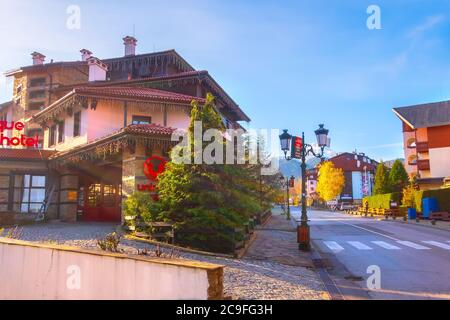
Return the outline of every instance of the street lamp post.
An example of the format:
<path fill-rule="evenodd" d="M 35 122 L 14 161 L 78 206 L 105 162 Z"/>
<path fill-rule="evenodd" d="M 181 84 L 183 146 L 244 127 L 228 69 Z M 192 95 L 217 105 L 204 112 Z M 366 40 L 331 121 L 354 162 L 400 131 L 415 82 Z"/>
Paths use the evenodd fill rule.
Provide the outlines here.
<path fill-rule="evenodd" d="M 293 185 L 295 178 L 294 176 L 291 176 L 289 180 L 287 178 L 285 182 L 284 180 L 286 179 L 282 176 L 281 175 L 280 179 L 282 182 L 282 184 L 286 183 L 286 193 L 287 211 L 287 220 L 290 220 L 290 197 L 289 188 Z"/>
<path fill-rule="evenodd" d="M 325 129 L 323 124 L 320 124 L 319 127 L 315 132 L 317 143 L 320 148 L 320 153 L 315 153 L 313 146 L 305 143 L 304 133 L 302 133 L 301 147 L 300 152 L 302 181 L 301 210 L 301 223 L 297 228 L 297 232 L 299 247 L 300 250 L 306 251 L 310 251 L 310 229 L 308 223 L 306 204 L 306 156 L 310 154 L 318 158 L 323 158 L 324 148 L 329 145 L 330 140 L 328 138 L 328 134 L 329 130 Z M 290 149 L 292 138 L 293 138 L 288 132 L 288 130 L 283 130 L 283 132 L 280 136 L 280 140 L 281 148 L 284 153 L 286 160 L 291 160 L 295 150 L 291 150 L 291 156 L 288 156 L 288 152 L 292 147 Z"/>

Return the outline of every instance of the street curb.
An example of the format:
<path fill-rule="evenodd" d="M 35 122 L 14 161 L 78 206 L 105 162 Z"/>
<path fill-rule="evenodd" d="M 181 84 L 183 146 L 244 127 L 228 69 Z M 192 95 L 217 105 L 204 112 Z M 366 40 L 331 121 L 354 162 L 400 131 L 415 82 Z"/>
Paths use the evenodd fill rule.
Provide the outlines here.
<path fill-rule="evenodd" d="M 322 282 L 330 300 L 345 300 L 344 296 L 328 272 L 323 263 L 324 259 L 323 258 L 311 240 L 311 257 L 315 270 L 319 276 Z"/>

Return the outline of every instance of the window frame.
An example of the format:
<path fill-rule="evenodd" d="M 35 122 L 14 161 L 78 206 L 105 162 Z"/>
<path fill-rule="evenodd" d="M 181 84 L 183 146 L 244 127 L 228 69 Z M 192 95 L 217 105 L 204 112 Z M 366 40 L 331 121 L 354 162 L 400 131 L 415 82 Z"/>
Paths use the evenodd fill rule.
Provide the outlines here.
<path fill-rule="evenodd" d="M 57 144 L 64 143 L 65 137 L 65 121 L 63 120 L 58 122 L 57 135 Z"/>
<path fill-rule="evenodd" d="M 39 210 L 38 208 L 36 212 L 31 212 L 30 209 L 32 205 L 36 205 L 40 208 L 45 199 L 47 187 L 48 177 L 46 173 L 34 172 L 14 172 L 10 175 L 12 180 L 10 186 L 12 189 L 12 206 L 13 210 L 21 214 L 36 214 Z M 41 202 L 35 201 L 31 201 L 32 194 L 32 190 L 44 190 L 44 197 Z M 34 186 L 33 183 L 34 177 L 44 177 L 44 186 Z M 21 186 L 16 186 L 16 176 L 23 176 Z M 29 185 L 25 187 L 25 176 L 29 176 Z M 16 192 L 19 192 L 20 197 L 16 202 L 15 198 Z M 26 211 L 22 211 L 23 205 L 26 205 L 27 209 Z M 27 194 L 27 201 L 24 202 L 24 195 Z M 18 205 L 17 210 L 15 210 L 16 205 Z"/>
<path fill-rule="evenodd" d="M 131 123 L 132 125 L 147 124 L 152 124 L 152 117 L 150 116 L 136 115 L 132 115 L 132 119 Z M 148 120 L 150 121 L 141 121 L 144 118 Z M 142 119 L 138 121 L 135 120 L 141 118 L 139 119 Z"/>
<path fill-rule="evenodd" d="M 56 141 L 57 125 L 55 124 L 49 127 L 49 134 L 48 143 L 49 147 L 52 146 L 54 146 L 56 143 Z"/>
<path fill-rule="evenodd" d="M 75 137 L 79 137 L 81 134 L 81 111 L 77 111 L 79 112 L 74 113 L 74 119 L 73 132 L 73 136 Z"/>

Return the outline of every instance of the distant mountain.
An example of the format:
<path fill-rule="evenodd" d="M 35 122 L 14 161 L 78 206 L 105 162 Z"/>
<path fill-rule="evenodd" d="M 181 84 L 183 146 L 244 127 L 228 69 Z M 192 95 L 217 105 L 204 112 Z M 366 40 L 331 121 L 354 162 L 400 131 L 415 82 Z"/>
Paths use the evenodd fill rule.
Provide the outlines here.
<path fill-rule="evenodd" d="M 297 178 L 301 177 L 301 164 L 300 160 L 294 159 L 288 161 L 282 156 L 279 161 L 280 170 L 282 174 L 286 177 L 293 176 Z M 313 156 L 308 156 L 306 160 L 306 169 L 313 169 L 316 165 L 320 163 L 320 159 Z M 337 153 L 327 148 L 324 152 L 324 159 L 328 159 L 336 155 Z"/>

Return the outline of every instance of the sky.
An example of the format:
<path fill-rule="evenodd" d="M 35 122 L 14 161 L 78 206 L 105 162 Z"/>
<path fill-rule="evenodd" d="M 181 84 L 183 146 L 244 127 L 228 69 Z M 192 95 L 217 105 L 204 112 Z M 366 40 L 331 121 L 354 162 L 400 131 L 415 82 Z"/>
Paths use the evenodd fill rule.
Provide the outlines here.
<path fill-rule="evenodd" d="M 0 70 L 4 71 L 31 64 L 30 52 L 38 51 L 55 61 L 80 59 L 79 50 L 86 47 L 101 59 L 123 55 L 122 37 L 134 34 L 138 41 L 137 53 L 145 53 L 175 48 L 196 70 L 207 70 L 252 119 L 246 128 L 287 129 L 298 136 L 304 130 L 307 142 L 315 142 L 314 131 L 321 122 L 330 130 L 331 146 L 335 152 L 358 150 L 377 160 L 403 157 L 401 123 L 391 110 L 396 107 L 450 99 L 450 0 L 366 0 L 228 1 L 131 1 L 0 0 L 0 35 L 2 42 L 0 53 Z M 367 10 L 371 4 L 380 7 L 380 29 L 368 29 L 367 21 L 373 14 Z M 9 100 L 12 92 L 12 82 L 2 76 L 0 82 L 0 103 Z M 80 28 L 67 27 L 72 17 L 72 6 L 76 6 L 80 13 Z"/>

